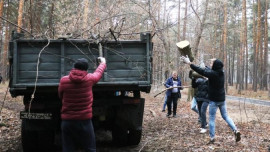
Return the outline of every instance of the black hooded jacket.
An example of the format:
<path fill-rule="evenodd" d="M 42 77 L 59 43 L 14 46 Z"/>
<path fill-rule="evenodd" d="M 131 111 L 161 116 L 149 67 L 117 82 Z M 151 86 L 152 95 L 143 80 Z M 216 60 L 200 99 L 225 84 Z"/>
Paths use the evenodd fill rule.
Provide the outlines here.
<path fill-rule="evenodd" d="M 225 97 L 224 80 L 223 63 L 218 59 L 216 60 L 215 60 L 213 64 L 212 69 L 207 68 L 203 69 L 193 64 L 190 65 L 191 69 L 192 69 L 198 73 L 208 78 L 208 99 L 211 101 L 218 102 L 225 101 Z"/>
<path fill-rule="evenodd" d="M 207 80 L 203 78 L 197 78 L 194 82 L 193 80 L 192 86 L 193 88 L 197 88 L 197 93 L 196 91 L 195 97 L 197 101 L 198 102 L 202 102 L 206 101 L 206 102 L 210 101 L 208 99 L 208 80 Z"/>

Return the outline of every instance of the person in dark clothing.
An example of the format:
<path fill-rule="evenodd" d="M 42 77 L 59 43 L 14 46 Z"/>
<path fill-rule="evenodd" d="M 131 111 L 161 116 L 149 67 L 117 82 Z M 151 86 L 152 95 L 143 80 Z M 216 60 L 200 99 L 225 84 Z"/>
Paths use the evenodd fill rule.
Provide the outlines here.
<path fill-rule="evenodd" d="M 199 123 L 201 123 L 201 119 L 199 111 L 197 107 L 198 106 L 197 101 L 195 97 L 196 94 L 198 89 L 197 90 L 197 86 L 195 86 L 195 82 L 197 78 L 201 78 L 204 76 L 202 76 L 193 70 L 190 70 L 189 75 L 190 80 L 191 78 L 191 83 L 192 87 L 191 87 L 193 90 L 193 95 L 191 105 L 191 110 L 192 110 L 198 114 L 199 115 L 198 120 Z"/>
<path fill-rule="evenodd" d="M 201 120 L 201 129 L 200 133 L 205 133 L 207 131 L 206 128 L 207 123 L 206 120 L 206 111 L 209 103 L 208 96 L 208 80 L 204 78 L 197 78 L 192 85 L 192 87 L 197 88 L 197 92 L 196 92 L 195 96 L 198 106 L 199 113 Z"/>
<path fill-rule="evenodd" d="M 0 84 L 2 81 L 2 77 L 0 72 Z"/>
<path fill-rule="evenodd" d="M 88 61 L 84 58 L 79 59 L 75 62 L 74 67 L 67 76 L 62 77 L 60 81 L 58 89 L 58 93 L 59 97 L 62 101 L 61 117 L 62 121 L 61 123 L 62 137 L 63 152 L 73 152 L 78 147 L 88 152 L 95 152 L 96 150 L 95 136 L 92 121 L 92 114 L 93 96 L 92 89 L 93 85 L 97 83 L 101 78 L 104 71 L 106 67 L 106 61 L 104 57 L 99 57 L 101 62 L 97 68 L 94 73 L 88 73 Z"/>
<path fill-rule="evenodd" d="M 178 98 L 181 98 L 180 88 L 181 84 L 181 81 L 179 77 L 178 76 L 176 71 L 173 71 L 172 76 L 173 77 L 168 78 L 165 84 L 166 88 L 170 88 L 172 89 L 168 89 L 166 93 L 167 99 L 167 103 L 168 111 L 167 116 L 168 118 L 171 114 L 171 108 L 173 103 L 173 117 L 176 117 L 177 105 Z"/>
<path fill-rule="evenodd" d="M 223 63 L 218 59 L 213 60 L 212 64 L 212 68 L 204 68 L 204 69 L 191 63 L 188 57 L 186 57 L 182 56 L 181 58 L 184 62 L 185 63 L 190 65 L 191 69 L 192 69 L 198 73 L 208 78 L 208 90 L 209 108 L 209 127 L 210 139 L 210 143 L 214 143 L 215 139 L 215 122 L 216 112 L 219 107 L 223 119 L 226 121 L 229 126 L 233 131 L 235 135 L 235 139 L 238 143 L 241 139 L 241 134 L 237 129 L 232 119 L 228 116 L 227 111 L 225 99 L 224 78 Z"/>

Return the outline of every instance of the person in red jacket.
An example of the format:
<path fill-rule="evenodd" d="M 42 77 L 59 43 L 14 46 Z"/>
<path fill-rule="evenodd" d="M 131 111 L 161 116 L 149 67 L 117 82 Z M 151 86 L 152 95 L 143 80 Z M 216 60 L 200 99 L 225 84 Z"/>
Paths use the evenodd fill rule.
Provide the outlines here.
<path fill-rule="evenodd" d="M 87 73 L 88 65 L 88 61 L 84 58 L 79 59 L 75 62 L 74 67 L 67 76 L 62 77 L 59 84 L 58 91 L 59 98 L 62 100 L 61 118 L 62 120 L 61 124 L 62 134 L 62 140 L 63 152 L 71 152 L 75 151 L 77 147 L 81 148 L 88 152 L 95 152 L 96 150 L 95 136 L 92 121 L 92 112 L 93 96 L 92 89 L 93 85 L 97 83 L 101 78 L 103 74 L 106 67 L 106 61 L 104 57 L 99 57 L 100 63 L 94 73 Z"/>

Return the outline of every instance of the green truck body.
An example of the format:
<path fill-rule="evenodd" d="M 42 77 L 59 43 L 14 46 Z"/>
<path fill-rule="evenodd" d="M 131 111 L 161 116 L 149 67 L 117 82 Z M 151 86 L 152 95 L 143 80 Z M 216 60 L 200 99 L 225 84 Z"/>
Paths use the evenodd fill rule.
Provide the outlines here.
<path fill-rule="evenodd" d="M 140 40 L 102 41 L 98 44 L 92 40 L 71 39 L 65 38 L 55 40 L 41 39 L 25 39 L 21 37 L 17 33 L 13 33 L 12 39 L 9 44 L 9 59 L 10 67 L 9 72 L 10 86 L 10 92 L 13 97 L 20 96 L 24 96 L 23 101 L 26 109 L 20 113 L 22 121 L 22 143 L 24 151 L 47 150 L 47 148 L 59 145 L 59 139 L 61 139 L 61 131 L 60 127 L 61 121 L 60 115 L 61 111 L 61 103 L 57 91 L 60 80 L 62 76 L 68 75 L 73 66 L 75 60 L 81 58 L 86 58 L 89 62 L 89 68 L 88 72 L 93 72 L 98 65 L 97 59 L 101 54 L 106 58 L 107 66 L 102 78 L 93 88 L 94 97 L 93 106 L 93 122 L 95 130 L 102 129 L 110 130 L 112 133 L 112 141 L 119 145 L 135 145 L 139 143 L 141 138 L 144 106 L 144 98 L 141 98 L 140 92 L 150 93 L 152 78 L 152 48 L 151 35 L 148 33 L 141 33 Z"/>

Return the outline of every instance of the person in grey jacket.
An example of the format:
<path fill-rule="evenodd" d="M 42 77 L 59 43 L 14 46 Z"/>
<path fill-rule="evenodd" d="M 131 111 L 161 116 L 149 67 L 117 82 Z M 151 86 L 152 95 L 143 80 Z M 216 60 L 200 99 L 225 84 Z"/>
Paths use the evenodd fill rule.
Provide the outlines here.
<path fill-rule="evenodd" d="M 238 130 L 233 121 L 228 115 L 227 113 L 227 109 L 225 99 L 224 79 L 223 62 L 218 59 L 213 60 L 212 64 L 212 68 L 204 68 L 204 69 L 191 63 L 188 57 L 186 56 L 187 57 L 182 56 L 181 58 L 184 62 L 185 63 L 190 65 L 191 69 L 192 69 L 198 73 L 208 78 L 208 90 L 209 108 L 209 127 L 210 139 L 210 143 L 214 143 L 215 139 L 215 121 L 216 113 L 217 109 L 221 109 L 220 110 L 222 117 L 227 123 L 234 133 L 236 142 L 239 142 L 241 139 L 241 134 Z"/>

